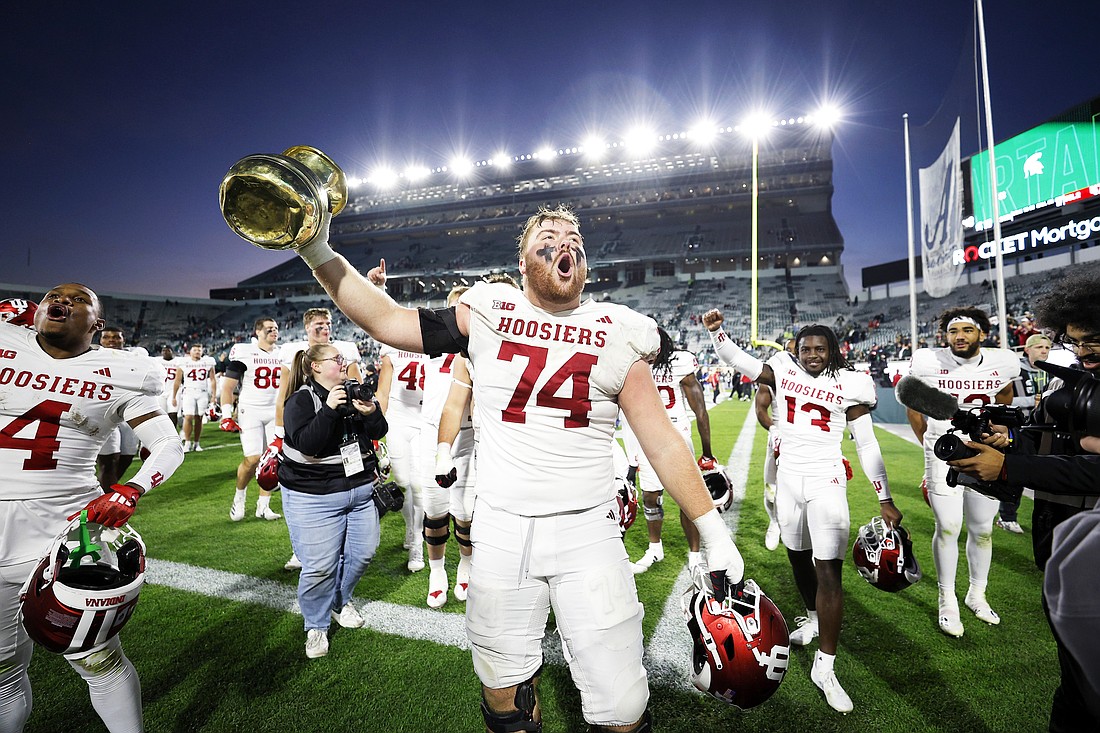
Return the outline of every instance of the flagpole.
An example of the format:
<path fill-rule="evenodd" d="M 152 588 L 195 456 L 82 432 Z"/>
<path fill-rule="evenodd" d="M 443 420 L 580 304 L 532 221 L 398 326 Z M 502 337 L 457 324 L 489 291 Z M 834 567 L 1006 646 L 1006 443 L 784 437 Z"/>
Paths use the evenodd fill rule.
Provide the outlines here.
<path fill-rule="evenodd" d="M 999 218 L 999 204 L 997 187 L 996 164 L 992 116 L 988 72 L 987 54 L 982 0 L 976 0 L 977 17 L 982 75 L 989 166 L 991 210 L 993 221 L 993 230 L 996 270 L 996 296 L 1001 348 L 1011 348 L 1007 335 L 1007 321 L 1003 261 L 1001 242 L 1001 228 Z"/>
<path fill-rule="evenodd" d="M 911 162 L 908 113 L 903 114 L 906 182 L 907 239 L 908 247 L 910 324 L 911 342 L 911 354 L 915 352 L 918 342 L 916 283 L 913 226 L 913 208 Z"/>

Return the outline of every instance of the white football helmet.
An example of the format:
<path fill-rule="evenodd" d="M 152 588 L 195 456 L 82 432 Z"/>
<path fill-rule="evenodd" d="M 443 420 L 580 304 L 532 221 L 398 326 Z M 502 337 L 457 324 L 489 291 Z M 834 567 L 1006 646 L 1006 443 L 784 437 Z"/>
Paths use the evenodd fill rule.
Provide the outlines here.
<path fill-rule="evenodd" d="M 703 471 L 703 478 L 715 507 L 720 513 L 729 509 L 733 501 L 733 487 L 723 465 L 715 464 L 712 469 Z"/>
<path fill-rule="evenodd" d="M 114 637 L 127 622 L 135 609 L 144 580 L 145 562 L 145 546 L 140 536 L 128 525 L 115 529 L 86 521 L 86 512 L 82 511 L 53 542 L 21 590 L 20 615 L 23 626 L 32 640 L 54 653 L 71 654 L 92 650 Z"/>

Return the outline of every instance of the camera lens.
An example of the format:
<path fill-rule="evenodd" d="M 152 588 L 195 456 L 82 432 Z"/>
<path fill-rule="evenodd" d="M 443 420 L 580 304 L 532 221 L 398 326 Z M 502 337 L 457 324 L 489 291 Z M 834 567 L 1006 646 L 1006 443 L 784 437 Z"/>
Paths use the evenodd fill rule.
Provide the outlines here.
<path fill-rule="evenodd" d="M 934 453 L 939 460 L 946 461 L 957 460 L 974 456 L 979 452 L 967 446 L 962 439 L 951 432 L 940 437 L 936 442 L 934 446 Z"/>

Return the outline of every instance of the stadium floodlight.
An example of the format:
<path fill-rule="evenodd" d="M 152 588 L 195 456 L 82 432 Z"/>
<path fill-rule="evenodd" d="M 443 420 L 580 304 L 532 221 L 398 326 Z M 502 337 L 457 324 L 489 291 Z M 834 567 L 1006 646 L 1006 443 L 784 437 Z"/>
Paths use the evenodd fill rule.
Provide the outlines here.
<path fill-rule="evenodd" d="M 655 147 L 657 140 L 657 135 L 651 130 L 644 127 L 634 127 L 626 132 L 623 138 L 623 143 L 626 148 L 633 153 L 638 154 L 645 154 L 651 151 Z"/>
<path fill-rule="evenodd" d="M 473 164 L 470 160 L 463 157 L 456 157 L 451 162 L 449 167 L 456 177 L 463 178 L 469 175 L 473 168 Z"/>
<path fill-rule="evenodd" d="M 586 157 L 594 161 L 598 161 L 602 159 L 607 149 L 607 145 L 604 139 L 599 136 L 594 135 L 585 139 L 582 144 L 582 149 Z"/>
<path fill-rule="evenodd" d="M 829 104 L 825 104 L 812 115 L 812 120 L 818 127 L 831 129 L 841 120 L 841 110 L 836 106 Z"/>
<path fill-rule="evenodd" d="M 512 162 L 512 158 L 507 152 L 499 152 L 492 156 L 489 161 L 491 165 L 500 168 L 509 168 Z"/>
<path fill-rule="evenodd" d="M 714 140 L 718 133 L 718 127 L 710 120 L 705 119 L 699 121 L 688 130 L 688 138 L 704 146 L 710 144 Z"/>
<path fill-rule="evenodd" d="M 422 180 L 428 177 L 431 172 L 429 168 L 419 165 L 409 165 L 404 171 L 404 177 L 409 181 L 414 183 Z"/>
<path fill-rule="evenodd" d="M 538 149 L 534 155 L 535 159 L 548 160 L 555 158 L 557 155 L 556 149 L 548 145 Z"/>
<path fill-rule="evenodd" d="M 741 132 L 755 140 L 765 136 L 774 124 L 772 115 L 759 112 L 755 112 L 745 119 L 739 127 Z"/>
<path fill-rule="evenodd" d="M 371 172 L 367 179 L 372 184 L 381 189 L 385 189 L 392 188 L 398 182 L 398 177 L 395 171 L 388 167 L 380 167 Z"/>

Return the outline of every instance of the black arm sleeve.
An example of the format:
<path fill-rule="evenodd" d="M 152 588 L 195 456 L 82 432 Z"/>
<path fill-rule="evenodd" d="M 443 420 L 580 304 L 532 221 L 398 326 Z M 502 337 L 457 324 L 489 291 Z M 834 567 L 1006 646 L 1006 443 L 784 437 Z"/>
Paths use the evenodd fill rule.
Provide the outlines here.
<path fill-rule="evenodd" d="M 1008 454 L 1005 458 L 1005 474 L 1007 481 L 1011 486 L 1026 487 L 1052 494 L 1067 495 L 1100 496 L 1100 455 L 1057 456 L 1053 455 L 1018 455 Z"/>
<path fill-rule="evenodd" d="M 243 377 L 247 369 L 246 365 L 242 361 L 234 360 L 228 363 L 225 370 L 225 376 L 240 381 Z"/>
<path fill-rule="evenodd" d="M 458 327 L 455 307 L 440 309 L 418 308 L 424 353 L 432 357 L 438 356 L 442 354 L 457 353 L 467 356 L 469 341 L 468 336 L 462 335 Z"/>

